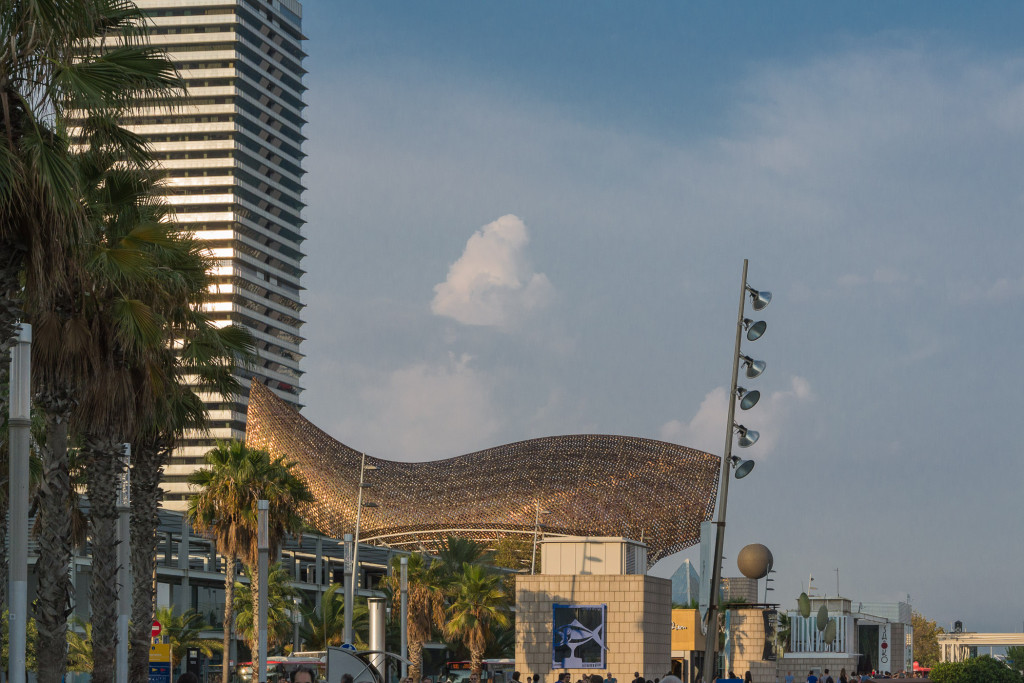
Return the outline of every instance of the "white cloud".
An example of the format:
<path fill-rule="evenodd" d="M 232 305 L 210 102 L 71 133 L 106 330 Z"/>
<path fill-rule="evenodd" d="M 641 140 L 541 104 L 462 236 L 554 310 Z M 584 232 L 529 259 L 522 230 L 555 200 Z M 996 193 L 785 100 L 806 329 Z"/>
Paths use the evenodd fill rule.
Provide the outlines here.
<path fill-rule="evenodd" d="M 909 282 L 909 277 L 904 273 L 895 268 L 889 267 L 881 267 L 876 269 L 870 276 L 859 275 L 850 273 L 840 276 L 837 280 L 837 284 L 843 287 L 855 287 L 870 284 L 889 286 L 900 285 Z"/>
<path fill-rule="evenodd" d="M 458 455 L 494 445 L 490 442 L 499 430 L 500 422 L 492 397 L 493 380 L 485 373 L 472 368 L 470 356 L 464 355 L 439 364 L 418 363 L 394 371 L 374 381 L 366 382 L 360 394 L 359 413 L 342 421 L 339 431 L 346 443 L 359 444 L 375 457 L 406 461 L 428 460 Z"/>
<path fill-rule="evenodd" d="M 431 310 L 437 315 L 449 317 L 466 325 L 489 326 L 504 328 L 512 327 L 530 312 L 544 307 L 550 302 L 554 290 L 545 274 L 531 272 L 523 251 L 530 240 L 527 229 L 521 218 L 508 214 L 485 226 L 471 236 L 461 257 L 450 266 L 445 282 L 436 285 Z"/>
<path fill-rule="evenodd" d="M 735 418 L 736 422 L 760 433 L 760 438 L 755 446 L 759 455 L 772 453 L 781 436 L 788 427 L 795 408 L 800 404 L 813 401 L 815 397 L 808 381 L 800 376 L 792 376 L 789 389 L 773 392 L 762 398 L 749 414 L 737 411 Z M 672 420 L 664 424 L 660 430 L 660 439 L 713 453 L 721 453 L 724 445 L 724 427 L 728 413 L 727 388 L 717 387 L 705 396 L 695 416 L 688 422 Z"/>

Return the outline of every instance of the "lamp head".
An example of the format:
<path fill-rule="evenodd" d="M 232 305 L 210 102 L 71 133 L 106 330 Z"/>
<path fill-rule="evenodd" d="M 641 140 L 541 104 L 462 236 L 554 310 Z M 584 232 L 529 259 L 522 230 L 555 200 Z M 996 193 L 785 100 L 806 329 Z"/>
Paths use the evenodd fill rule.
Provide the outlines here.
<path fill-rule="evenodd" d="M 747 289 L 752 301 L 752 306 L 755 311 L 759 311 L 765 308 L 770 303 L 772 296 L 770 292 L 764 291 L 759 291 L 754 289 L 748 285 Z"/>
<path fill-rule="evenodd" d="M 747 331 L 746 337 L 748 341 L 755 341 L 761 337 L 766 332 L 766 321 L 761 321 L 755 322 L 750 319 L 744 318 L 743 323 L 744 327 Z"/>
<path fill-rule="evenodd" d="M 369 471 L 376 470 L 378 469 L 376 465 L 367 464 L 363 464 L 362 469 L 365 471 Z"/>
<path fill-rule="evenodd" d="M 375 508 L 379 507 L 378 503 L 370 501 L 366 502 L 362 502 L 362 507 L 367 508 Z"/>
<path fill-rule="evenodd" d="M 759 433 L 753 430 L 748 430 L 744 425 L 736 425 L 735 428 L 739 436 L 738 445 L 743 448 L 748 447 L 756 443 L 759 438 Z"/>
<path fill-rule="evenodd" d="M 754 467 L 755 463 L 751 460 L 744 460 L 736 456 L 732 456 L 731 459 L 732 465 L 735 471 L 735 479 L 742 479 L 750 473 Z"/>
<path fill-rule="evenodd" d="M 737 387 L 737 396 L 740 400 L 740 406 L 741 410 L 748 410 L 756 405 L 760 398 L 760 392 L 756 390 L 748 391 L 741 387 Z"/>
<path fill-rule="evenodd" d="M 766 361 L 755 360 L 746 356 L 740 356 L 746 369 L 746 377 L 751 379 L 760 376 L 766 369 Z"/>

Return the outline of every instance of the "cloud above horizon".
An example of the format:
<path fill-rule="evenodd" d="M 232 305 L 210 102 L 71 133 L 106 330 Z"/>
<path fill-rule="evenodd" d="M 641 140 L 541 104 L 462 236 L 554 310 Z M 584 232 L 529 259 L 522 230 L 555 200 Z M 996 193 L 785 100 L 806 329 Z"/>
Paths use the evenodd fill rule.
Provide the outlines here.
<path fill-rule="evenodd" d="M 367 444 L 356 448 L 371 448 L 373 456 L 402 461 L 418 461 L 449 457 L 487 447 L 501 426 L 493 396 L 494 382 L 488 373 L 473 367 L 471 357 L 465 354 L 458 356 L 451 354 L 445 361 L 434 363 L 416 363 L 382 374 L 374 374 L 372 380 L 365 382 L 361 391 L 358 411 L 340 422 L 339 431 L 349 444 Z"/>
<path fill-rule="evenodd" d="M 508 214 L 484 226 L 470 237 L 461 257 L 450 266 L 446 280 L 435 286 L 431 309 L 436 315 L 448 317 L 466 325 L 511 328 L 531 312 L 543 308 L 551 302 L 554 290 L 545 274 L 532 272 L 525 256 L 525 249 L 530 240 L 525 223 L 515 215 Z"/>
<path fill-rule="evenodd" d="M 704 396 L 697 412 L 690 421 L 671 420 L 660 427 L 660 436 L 662 440 L 676 443 L 712 453 L 721 453 L 724 436 L 721 427 L 726 423 L 728 411 L 727 388 L 717 387 Z M 791 376 L 789 388 L 772 392 L 762 398 L 753 410 L 757 413 L 756 420 L 744 425 L 760 433 L 760 438 L 756 444 L 759 454 L 767 455 L 772 453 L 788 424 L 797 406 L 815 401 L 815 396 L 808 381 L 800 376 Z M 738 410 L 735 418 L 737 423 L 745 422 Z"/>

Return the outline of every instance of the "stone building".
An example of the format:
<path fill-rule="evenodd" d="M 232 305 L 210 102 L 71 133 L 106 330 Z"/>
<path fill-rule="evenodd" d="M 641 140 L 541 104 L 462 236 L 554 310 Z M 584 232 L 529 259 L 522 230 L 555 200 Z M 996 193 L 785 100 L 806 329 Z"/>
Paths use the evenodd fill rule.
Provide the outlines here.
<path fill-rule="evenodd" d="M 543 681 L 552 681 L 559 673 L 569 673 L 573 681 L 588 674 L 610 675 L 625 683 L 637 672 L 649 679 L 666 676 L 671 666 L 671 584 L 669 580 L 646 575 L 646 547 L 639 543 L 621 538 L 562 537 L 544 540 L 542 547 L 542 574 L 517 576 L 516 597 L 516 664 L 523 676 L 541 675 Z M 578 620 L 562 623 L 560 615 L 577 609 L 593 615 L 594 621 L 583 624 Z M 592 658 L 564 658 L 565 650 L 574 655 L 589 647 Z"/>

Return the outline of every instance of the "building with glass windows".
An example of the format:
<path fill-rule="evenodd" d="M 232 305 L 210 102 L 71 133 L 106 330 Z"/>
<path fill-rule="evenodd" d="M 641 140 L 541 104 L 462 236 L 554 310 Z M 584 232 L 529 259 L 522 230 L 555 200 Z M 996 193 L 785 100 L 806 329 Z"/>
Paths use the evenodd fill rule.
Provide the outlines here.
<path fill-rule="evenodd" d="M 167 176 L 165 200 L 173 207 L 177 223 L 208 243 L 216 259 L 215 286 L 208 306 L 221 324 L 241 324 L 253 334 L 260 354 L 253 371 L 239 373 L 245 388 L 254 377 L 294 408 L 301 406 L 301 318 L 303 151 L 304 100 L 301 4 L 296 0 L 135 0 L 151 20 L 151 44 L 166 49 L 189 87 L 183 106 L 173 110 L 138 108 L 124 122 L 148 141 Z M 205 396 L 210 413 L 211 433 L 189 435 L 175 452 L 164 478 L 165 506 L 183 509 L 188 489 L 186 479 L 217 439 L 244 439 L 247 392 L 225 402 L 218 396 Z"/>

